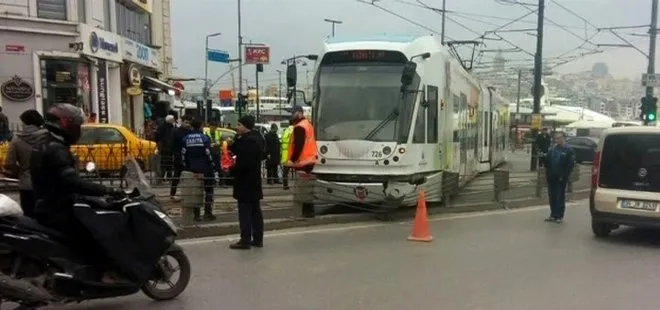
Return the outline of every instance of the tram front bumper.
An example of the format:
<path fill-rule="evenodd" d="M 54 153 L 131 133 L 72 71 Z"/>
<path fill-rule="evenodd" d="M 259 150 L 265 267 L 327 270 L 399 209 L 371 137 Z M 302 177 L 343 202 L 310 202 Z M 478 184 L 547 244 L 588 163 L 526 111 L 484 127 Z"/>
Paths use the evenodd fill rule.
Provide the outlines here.
<path fill-rule="evenodd" d="M 412 185 L 407 182 L 400 182 L 388 181 L 384 183 L 355 183 L 333 182 L 317 180 L 314 189 L 314 193 L 315 203 L 322 204 L 352 203 L 371 204 L 376 204 L 391 203 L 395 205 L 401 204 L 406 200 L 416 198 L 416 185 Z"/>

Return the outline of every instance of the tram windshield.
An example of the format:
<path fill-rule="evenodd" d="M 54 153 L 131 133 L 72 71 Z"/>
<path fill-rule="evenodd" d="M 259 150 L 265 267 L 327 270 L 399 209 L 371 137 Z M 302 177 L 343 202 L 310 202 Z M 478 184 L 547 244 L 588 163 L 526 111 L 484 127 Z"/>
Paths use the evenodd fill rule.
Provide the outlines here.
<path fill-rule="evenodd" d="M 317 139 L 331 141 L 352 139 L 378 141 L 390 141 L 407 142 L 415 102 L 418 92 L 401 93 L 401 76 L 406 60 L 402 53 L 396 52 L 387 52 L 401 55 L 394 60 L 378 61 L 361 58 L 356 61 L 327 61 L 328 54 L 324 58 L 319 69 L 316 88 L 317 93 L 315 105 L 317 110 L 315 117 L 315 126 L 317 130 Z M 416 75 L 408 89 L 415 90 L 419 89 L 420 78 Z M 373 130 L 381 124 L 382 128 Z M 392 121 L 385 121 L 389 116 Z"/>

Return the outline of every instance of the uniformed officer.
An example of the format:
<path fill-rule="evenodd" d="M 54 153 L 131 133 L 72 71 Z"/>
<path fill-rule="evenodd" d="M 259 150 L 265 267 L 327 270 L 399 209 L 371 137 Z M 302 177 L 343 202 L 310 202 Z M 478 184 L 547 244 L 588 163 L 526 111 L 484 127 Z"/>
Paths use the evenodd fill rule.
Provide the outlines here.
<path fill-rule="evenodd" d="M 214 220 L 217 218 L 212 214 L 213 208 L 213 192 L 215 180 L 214 171 L 214 162 L 211 155 L 211 139 L 202 132 L 202 122 L 194 119 L 191 123 L 192 131 L 183 138 L 182 158 L 183 170 L 199 174 L 203 174 L 204 178 L 203 180 L 205 196 L 204 203 L 204 220 Z M 202 221 L 200 208 L 195 208 L 195 221 Z"/>
<path fill-rule="evenodd" d="M 315 138 L 314 129 L 310 121 L 305 117 L 303 108 L 299 105 L 295 105 L 291 110 L 292 114 L 293 131 L 291 141 L 288 150 L 288 160 L 285 166 L 295 170 L 297 175 L 294 197 L 296 197 L 300 200 L 302 208 L 301 212 L 303 217 L 315 217 L 315 212 L 313 202 L 313 177 L 311 173 L 317 161 L 317 147 Z"/>
<path fill-rule="evenodd" d="M 292 121 L 289 121 L 289 127 L 285 128 L 282 134 L 281 141 L 281 165 L 283 166 L 282 173 L 282 180 L 284 191 L 289 189 L 288 183 L 288 179 L 290 172 L 290 168 L 286 166 L 286 165 L 289 160 L 289 148 L 294 126 L 293 127 Z"/>

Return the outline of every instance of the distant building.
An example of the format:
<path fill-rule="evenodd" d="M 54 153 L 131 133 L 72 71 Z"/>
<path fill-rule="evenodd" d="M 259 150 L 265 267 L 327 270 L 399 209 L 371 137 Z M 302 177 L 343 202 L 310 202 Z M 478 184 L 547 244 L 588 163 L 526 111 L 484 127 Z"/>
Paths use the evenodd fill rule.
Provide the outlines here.
<path fill-rule="evenodd" d="M 608 70 L 608 66 L 604 63 L 602 62 L 598 62 L 593 65 L 592 69 L 592 73 L 593 77 L 599 78 L 603 78 L 608 76 L 609 75 Z"/>
<path fill-rule="evenodd" d="M 493 60 L 494 65 L 493 67 L 493 71 L 499 72 L 503 72 L 505 69 L 506 64 L 506 60 L 503 56 L 503 54 L 501 50 L 499 50 L 495 56 Z"/>

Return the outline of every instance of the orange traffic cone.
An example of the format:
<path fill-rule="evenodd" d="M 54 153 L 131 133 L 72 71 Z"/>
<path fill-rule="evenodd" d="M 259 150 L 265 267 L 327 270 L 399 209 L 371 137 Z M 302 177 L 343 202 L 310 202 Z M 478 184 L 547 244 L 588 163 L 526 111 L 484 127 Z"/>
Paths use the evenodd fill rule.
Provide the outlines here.
<path fill-rule="evenodd" d="M 429 228 L 425 196 L 424 190 L 420 191 L 417 203 L 417 207 L 415 220 L 412 233 L 408 238 L 409 241 L 418 241 L 429 242 L 433 239 L 430 233 Z"/>

